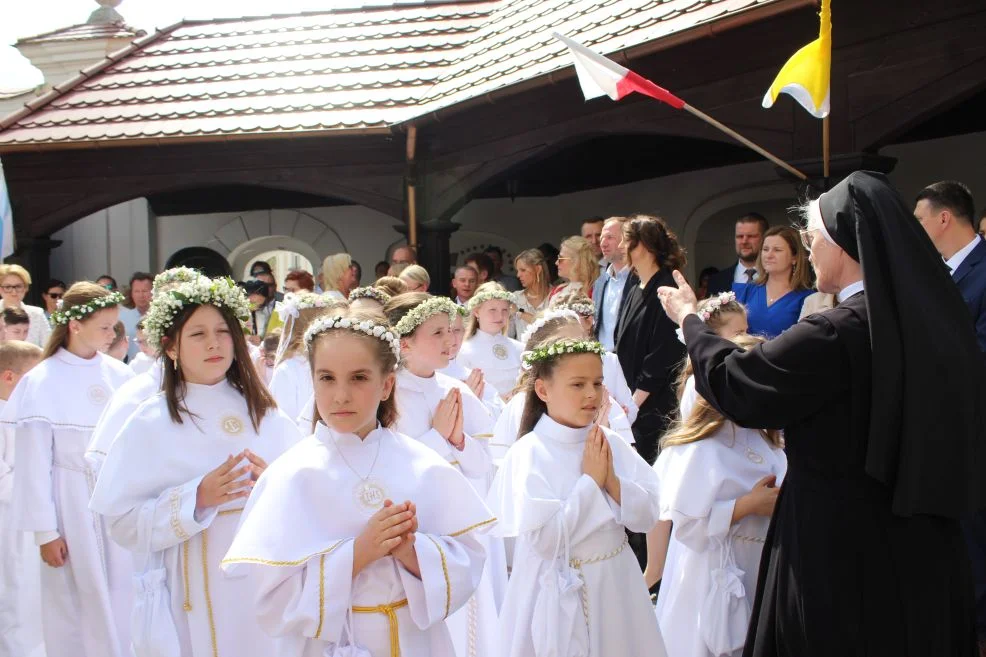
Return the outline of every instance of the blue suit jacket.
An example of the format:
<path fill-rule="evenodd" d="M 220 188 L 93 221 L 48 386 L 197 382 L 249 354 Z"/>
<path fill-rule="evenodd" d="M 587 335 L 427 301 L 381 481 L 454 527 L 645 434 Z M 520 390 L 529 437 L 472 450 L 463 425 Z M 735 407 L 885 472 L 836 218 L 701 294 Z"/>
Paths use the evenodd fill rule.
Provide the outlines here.
<path fill-rule="evenodd" d="M 955 272 L 952 272 L 953 278 L 969 308 L 973 319 L 976 333 L 982 351 L 986 354 L 986 241 L 980 240 L 978 244 L 962 263 Z"/>

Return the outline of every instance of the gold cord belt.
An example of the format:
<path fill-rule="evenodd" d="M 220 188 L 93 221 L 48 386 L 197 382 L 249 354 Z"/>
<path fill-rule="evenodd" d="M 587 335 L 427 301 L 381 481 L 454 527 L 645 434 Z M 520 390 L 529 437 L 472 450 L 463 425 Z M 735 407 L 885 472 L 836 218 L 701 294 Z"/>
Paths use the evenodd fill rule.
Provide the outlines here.
<path fill-rule="evenodd" d="M 583 611 L 586 623 L 587 631 L 590 627 L 589 596 L 587 582 L 583 570 L 583 566 L 600 562 L 611 559 L 621 554 L 628 544 L 628 538 L 626 536 L 619 547 L 608 553 L 591 557 L 584 559 L 570 559 L 569 566 L 578 570 L 579 576 L 583 583 L 581 590 Z"/>
<path fill-rule="evenodd" d="M 369 607 L 355 606 L 351 608 L 354 613 L 360 613 L 364 614 L 375 613 L 386 614 L 389 625 L 390 653 L 391 657 L 400 657 L 399 630 L 398 620 L 396 611 L 408 605 L 407 599 L 402 600 L 394 603 Z"/>

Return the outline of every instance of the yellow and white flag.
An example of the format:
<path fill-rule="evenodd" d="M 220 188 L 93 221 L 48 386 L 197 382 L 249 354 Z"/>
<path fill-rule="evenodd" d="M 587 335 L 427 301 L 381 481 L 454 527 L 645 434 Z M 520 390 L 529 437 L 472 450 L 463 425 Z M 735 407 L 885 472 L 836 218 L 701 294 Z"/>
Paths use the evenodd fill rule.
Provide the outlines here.
<path fill-rule="evenodd" d="M 822 0 L 820 16 L 820 31 L 818 39 L 803 47 L 788 60 L 779 73 L 765 95 L 762 104 L 764 108 L 771 108 L 780 93 L 788 93 L 811 114 L 817 118 L 824 118 L 829 115 L 830 107 L 831 37 L 831 0 Z"/>

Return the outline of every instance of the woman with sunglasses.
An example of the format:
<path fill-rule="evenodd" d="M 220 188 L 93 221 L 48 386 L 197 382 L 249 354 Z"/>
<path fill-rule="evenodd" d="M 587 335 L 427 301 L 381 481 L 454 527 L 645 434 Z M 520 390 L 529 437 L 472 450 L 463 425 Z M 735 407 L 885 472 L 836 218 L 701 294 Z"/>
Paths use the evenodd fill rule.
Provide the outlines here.
<path fill-rule="evenodd" d="M 51 327 L 44 311 L 41 307 L 24 304 L 23 300 L 31 284 L 31 277 L 27 270 L 19 265 L 13 264 L 0 265 L 0 311 L 9 308 L 22 308 L 28 315 L 30 323 L 26 341 L 44 348 L 51 331 Z"/>
<path fill-rule="evenodd" d="M 64 295 L 67 288 L 66 284 L 62 281 L 58 279 L 51 279 L 45 287 L 42 293 L 42 299 L 45 305 L 44 311 L 46 317 L 50 320 L 51 314 L 58 310 L 57 306 L 59 301 Z"/>

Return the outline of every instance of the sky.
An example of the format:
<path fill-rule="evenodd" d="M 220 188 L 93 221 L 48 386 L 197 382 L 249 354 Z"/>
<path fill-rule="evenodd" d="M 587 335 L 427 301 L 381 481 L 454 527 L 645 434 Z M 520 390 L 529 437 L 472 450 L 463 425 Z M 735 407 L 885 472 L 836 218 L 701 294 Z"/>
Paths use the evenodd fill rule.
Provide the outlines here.
<path fill-rule="evenodd" d="M 33 87 L 41 83 L 41 73 L 29 64 L 11 44 L 18 39 L 85 22 L 90 14 L 99 7 L 95 0 L 0 0 L 2 15 L 0 22 L 0 95 Z M 360 0 L 125 0 L 116 8 L 129 25 L 149 31 L 166 26 L 185 18 L 239 17 L 326 9 L 344 6 L 361 6 Z M 382 4 L 380 1 L 366 4 Z"/>

